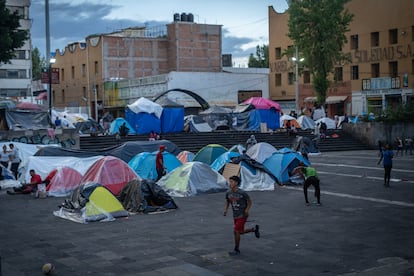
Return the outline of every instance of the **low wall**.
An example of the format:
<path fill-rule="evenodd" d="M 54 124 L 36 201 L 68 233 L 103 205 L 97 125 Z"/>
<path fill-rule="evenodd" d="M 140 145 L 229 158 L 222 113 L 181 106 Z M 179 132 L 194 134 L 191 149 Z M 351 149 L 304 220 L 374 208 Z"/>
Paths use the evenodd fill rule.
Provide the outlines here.
<path fill-rule="evenodd" d="M 356 137 L 373 148 L 377 148 L 377 142 L 380 140 L 384 142 L 393 143 L 397 137 L 404 139 L 407 137 L 411 137 L 414 138 L 414 123 L 395 123 L 373 122 L 359 122 L 355 124 L 351 123 L 343 124 L 343 131 L 347 132 Z"/>

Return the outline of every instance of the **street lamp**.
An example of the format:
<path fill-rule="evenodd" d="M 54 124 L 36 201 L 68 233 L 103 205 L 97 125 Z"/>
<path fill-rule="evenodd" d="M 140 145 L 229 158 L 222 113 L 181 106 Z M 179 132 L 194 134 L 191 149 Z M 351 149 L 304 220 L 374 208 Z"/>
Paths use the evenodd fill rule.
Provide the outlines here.
<path fill-rule="evenodd" d="M 52 66 L 56 61 L 55 57 L 54 57 L 51 52 L 51 56 L 49 62 L 49 82 L 48 100 L 49 115 L 52 121 Z"/>
<path fill-rule="evenodd" d="M 296 56 L 292 57 L 292 60 L 295 64 L 295 108 L 297 112 L 298 116 L 300 114 L 299 99 L 299 63 L 304 61 L 304 58 L 299 58 L 299 53 L 297 45 L 295 51 L 295 55 Z"/>

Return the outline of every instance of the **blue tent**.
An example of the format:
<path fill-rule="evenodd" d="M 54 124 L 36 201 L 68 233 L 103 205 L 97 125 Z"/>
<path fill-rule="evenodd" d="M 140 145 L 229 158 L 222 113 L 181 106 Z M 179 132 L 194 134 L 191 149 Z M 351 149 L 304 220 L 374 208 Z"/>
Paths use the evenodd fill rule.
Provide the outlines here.
<path fill-rule="evenodd" d="M 154 180 L 157 178 L 157 174 L 155 166 L 155 162 L 157 151 L 151 153 L 149 152 L 143 152 L 138 154 L 129 161 L 128 164 L 141 178 Z M 169 173 L 183 164 L 178 160 L 176 156 L 168 152 L 163 152 L 164 165 Z"/>
<path fill-rule="evenodd" d="M 165 106 L 167 107 L 163 107 L 163 111 L 161 117 L 161 133 L 173 133 L 182 132 L 184 128 L 184 107 L 180 106 Z"/>
<path fill-rule="evenodd" d="M 280 183 L 284 184 L 289 183 L 289 173 L 291 173 L 295 167 L 297 167 L 301 161 L 306 165 L 304 166 L 310 166 L 310 162 L 297 152 L 291 149 L 287 148 L 282 148 L 273 154 L 263 162 L 263 165 L 272 172 L 273 175 L 276 176 Z"/>
<path fill-rule="evenodd" d="M 143 112 L 135 113 L 131 110 L 128 107 L 125 111 L 125 118 L 126 120 L 132 127 L 137 134 L 147 134 L 151 132 L 151 130 L 155 131 L 156 133 L 160 133 L 161 131 L 161 120 L 153 113 L 149 113 Z"/>
<path fill-rule="evenodd" d="M 267 124 L 267 128 L 275 130 L 280 128 L 280 114 L 276 109 L 272 108 L 270 109 L 257 109 L 260 115 L 260 121 Z"/>
<path fill-rule="evenodd" d="M 129 130 L 128 134 L 136 134 L 135 130 L 132 127 L 124 118 L 120 117 L 114 119 L 111 123 L 109 130 L 110 134 L 114 134 L 118 133 L 119 127 L 125 122 L 127 128 L 128 126 Z"/>
<path fill-rule="evenodd" d="M 214 160 L 214 162 L 209 166 L 215 171 L 220 171 L 225 165 L 225 164 L 230 162 L 232 157 L 239 157 L 240 155 L 240 153 L 232 151 L 229 151 L 222 154 Z"/>

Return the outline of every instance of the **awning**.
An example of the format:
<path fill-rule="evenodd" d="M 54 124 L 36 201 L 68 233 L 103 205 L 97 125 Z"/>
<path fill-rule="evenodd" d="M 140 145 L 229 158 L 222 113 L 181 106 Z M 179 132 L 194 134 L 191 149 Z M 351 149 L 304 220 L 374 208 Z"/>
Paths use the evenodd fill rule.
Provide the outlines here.
<path fill-rule="evenodd" d="M 41 93 L 37 96 L 34 98 L 37 100 L 46 100 L 47 98 L 47 92 L 43 92 Z"/>
<path fill-rule="evenodd" d="M 325 101 L 327 105 L 328 104 L 335 104 L 345 101 L 347 98 L 347 96 L 330 96 L 328 97 L 327 97 Z"/>
<path fill-rule="evenodd" d="M 316 102 L 317 101 L 317 97 L 306 97 L 304 100 L 305 104 L 307 102 Z"/>

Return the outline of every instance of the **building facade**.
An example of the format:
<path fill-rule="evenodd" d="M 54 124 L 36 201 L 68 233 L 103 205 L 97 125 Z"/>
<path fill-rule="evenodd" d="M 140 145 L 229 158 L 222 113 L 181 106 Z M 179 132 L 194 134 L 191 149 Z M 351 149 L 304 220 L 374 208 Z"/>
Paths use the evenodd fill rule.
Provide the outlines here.
<path fill-rule="evenodd" d="M 31 81 L 32 77 L 31 64 L 31 41 L 30 35 L 22 47 L 17 50 L 14 58 L 10 60 L 10 63 L 0 64 L 0 96 L 5 97 L 22 97 L 31 96 Z M 17 11 L 21 17 L 20 22 L 20 28 L 30 32 L 31 26 L 31 21 L 29 16 L 30 0 L 6 0 L 6 8 L 13 12 Z"/>
<path fill-rule="evenodd" d="M 343 53 L 349 53 L 352 57 L 350 62 L 335 66 L 331 78 L 332 84 L 327 93 L 326 103 L 328 116 L 348 114 L 359 115 L 372 112 L 376 114 L 388 108 L 395 108 L 410 101 L 414 101 L 413 87 L 414 83 L 414 1 L 408 0 L 389 1 L 385 0 L 352 0 L 344 6 L 355 16 L 350 25 L 350 31 L 346 33 L 348 41 L 343 48 Z M 289 17 L 288 13 L 277 13 L 270 5 L 269 10 L 269 63 L 270 71 L 269 80 L 270 98 L 280 103 L 288 108 L 295 109 L 296 90 L 295 88 L 296 64 L 282 54 L 289 47 L 294 47 L 293 42 L 287 37 L 288 29 L 287 25 Z M 312 89 L 310 72 L 299 64 L 300 69 L 298 101 L 301 109 L 312 109 L 316 100 L 316 92 Z"/>
<path fill-rule="evenodd" d="M 74 43 L 67 46 L 63 52 L 56 51 L 56 63 L 52 66 L 59 69 L 59 83 L 52 86 L 52 99 L 54 108 L 75 107 L 84 106 L 94 118 L 105 111 L 116 111 L 123 110 L 125 106 L 132 98 L 116 89 L 118 81 L 127 80 L 142 80 L 148 77 L 166 74 L 173 71 L 180 72 L 218 72 L 222 71 L 221 62 L 221 38 L 222 34 L 220 25 L 196 24 L 192 19 L 183 21 L 178 19 L 174 15 L 174 21 L 166 26 L 148 29 L 144 28 L 130 28 L 112 33 L 87 36 L 85 43 Z"/>

